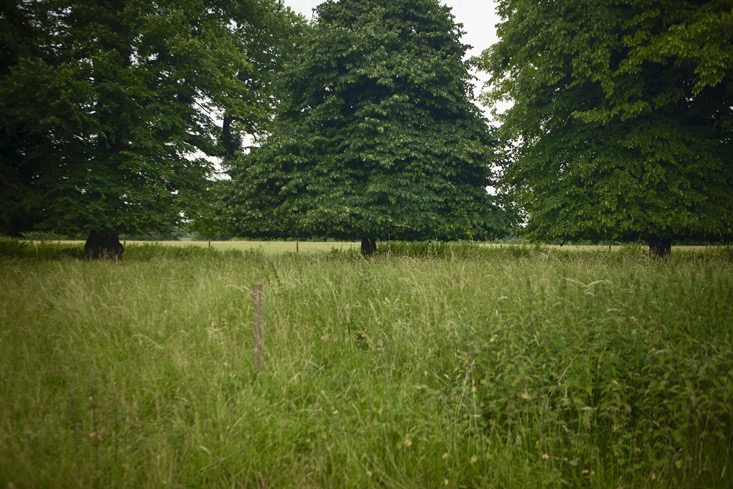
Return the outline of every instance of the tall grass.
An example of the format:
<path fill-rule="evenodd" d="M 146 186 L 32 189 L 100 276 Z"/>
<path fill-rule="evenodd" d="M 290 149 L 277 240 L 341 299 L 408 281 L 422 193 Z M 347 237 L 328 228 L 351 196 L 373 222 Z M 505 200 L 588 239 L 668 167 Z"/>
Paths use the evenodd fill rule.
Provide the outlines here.
<path fill-rule="evenodd" d="M 733 259 L 726 249 L 675 254 L 669 262 L 657 263 L 635 249 L 615 253 L 564 251 L 530 247 L 488 248 L 399 244 L 370 261 L 352 251 L 339 251 L 305 256 L 213 251 L 203 248 L 130 247 L 120 262 L 88 262 L 41 247 L 3 253 L 0 269 L 0 486 L 40 487 L 732 487 L 733 482 Z M 266 366 L 260 374 L 253 365 L 251 283 L 266 283 Z"/>

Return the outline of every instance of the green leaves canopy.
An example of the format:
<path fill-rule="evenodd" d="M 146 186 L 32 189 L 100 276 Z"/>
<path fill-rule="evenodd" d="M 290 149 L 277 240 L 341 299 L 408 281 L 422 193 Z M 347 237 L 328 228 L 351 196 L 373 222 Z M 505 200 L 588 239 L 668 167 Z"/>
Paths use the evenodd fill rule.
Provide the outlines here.
<path fill-rule="evenodd" d="M 731 1 L 595 0 L 554 0 L 550 1 L 500 0 L 498 10 L 504 21 L 498 26 L 500 41 L 482 54 L 478 64 L 491 75 L 485 101 L 513 100 L 514 104 L 503 116 L 502 137 L 513 145 L 511 161 L 506 165 L 505 183 L 528 214 L 527 232 L 533 237 L 552 240 L 583 239 L 643 239 L 649 241 L 688 237 L 717 238 L 733 234 L 733 170 L 731 130 L 733 126 L 733 14 Z"/>
<path fill-rule="evenodd" d="M 467 66 L 462 59 L 466 48 L 460 41 L 461 33 L 448 9 L 434 0 L 343 0 L 326 2 L 317 8 L 318 19 L 302 47 L 302 52 L 285 77 L 285 97 L 271 136 L 232 168 L 233 183 L 229 200 L 230 217 L 238 235 L 268 237 L 323 236 L 346 239 L 362 238 L 427 239 L 483 238 L 493 231 L 492 199 L 485 189 L 491 184 L 492 140 L 487 125 L 472 102 Z"/>
<path fill-rule="evenodd" d="M 0 146 L 3 196 L 0 231 L 17 232 L 34 228 L 72 234 L 97 230 L 137 233 L 166 230 L 181 219 L 213 168 L 208 156 L 222 155 L 220 117 L 228 116 L 230 138 L 241 132 L 254 132 L 270 117 L 273 96 L 272 77 L 278 61 L 277 44 L 287 39 L 295 16 L 271 0 L 100 1 L 78 0 L 5 1 L 0 20 L 0 104 Z"/>

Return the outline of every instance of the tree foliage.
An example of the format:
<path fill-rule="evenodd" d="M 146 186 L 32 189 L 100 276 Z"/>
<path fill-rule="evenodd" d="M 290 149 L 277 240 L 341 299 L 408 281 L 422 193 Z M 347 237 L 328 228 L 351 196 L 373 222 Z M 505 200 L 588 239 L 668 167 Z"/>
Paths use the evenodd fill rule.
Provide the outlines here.
<path fill-rule="evenodd" d="M 490 184 L 493 140 L 488 126 L 473 103 L 469 74 L 463 58 L 466 48 L 460 41 L 461 32 L 449 9 L 435 0 L 345 0 L 325 2 L 317 8 L 317 19 L 284 79 L 287 96 L 281 106 L 271 136 L 231 168 L 233 179 L 228 205 L 235 232 L 241 236 L 274 237 L 316 236 L 349 239 L 361 238 L 382 239 L 484 238 L 495 230 L 494 206 L 486 188 Z"/>
<path fill-rule="evenodd" d="M 498 26 L 499 42 L 484 52 L 478 62 L 491 76 L 485 102 L 511 100 L 515 104 L 503 114 L 502 138 L 512 144 L 512 156 L 505 168 L 505 183 L 528 214 L 529 236 L 551 240 L 582 239 L 643 239 L 658 253 L 667 253 L 672 239 L 691 237 L 718 238 L 733 235 L 733 163 L 732 156 L 733 102 L 733 4 L 728 0 L 591 0 L 499 0 L 498 11 L 504 21 Z"/>
<path fill-rule="evenodd" d="M 30 229 L 49 230 L 70 234 L 103 231 L 138 233 L 167 230 L 186 216 L 212 169 L 211 158 L 236 151 L 242 133 L 255 133 L 270 116 L 274 100 L 273 79 L 297 17 L 274 0 L 185 0 L 148 2 L 140 0 L 22 0 L 4 2 L 0 20 L 0 131 L 2 203 L 0 232 L 15 233 Z"/>

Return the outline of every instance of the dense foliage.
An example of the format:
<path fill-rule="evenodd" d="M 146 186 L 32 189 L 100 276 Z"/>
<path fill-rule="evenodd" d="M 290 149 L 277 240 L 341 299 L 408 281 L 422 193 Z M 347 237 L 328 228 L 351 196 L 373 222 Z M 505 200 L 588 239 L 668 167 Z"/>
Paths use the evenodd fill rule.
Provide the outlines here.
<path fill-rule="evenodd" d="M 17 233 L 33 229 L 72 234 L 91 232 L 164 233 L 186 216 L 191 216 L 195 198 L 213 169 L 210 158 L 235 153 L 242 133 L 255 133 L 270 116 L 274 99 L 273 80 L 283 49 L 297 19 L 273 0 L 98 1 L 82 0 L 4 1 L 0 18 L 0 156 L 0 232 Z"/>
<path fill-rule="evenodd" d="M 232 225 L 237 235 L 259 237 L 327 236 L 332 238 L 427 239 L 485 238 L 498 228 L 492 198 L 485 189 L 491 184 L 492 140 L 489 129 L 472 100 L 470 77 L 463 59 L 466 48 L 460 41 L 461 32 L 449 10 L 436 0 L 346 0 L 326 2 L 318 7 L 316 23 L 285 78 L 287 94 L 270 138 L 231 168 L 234 182 L 229 202 Z"/>
<path fill-rule="evenodd" d="M 504 181 L 528 214 L 527 230 L 532 237 L 549 240 L 586 239 L 644 239 L 656 254 L 668 254 L 673 238 L 719 239 L 733 235 L 733 48 L 733 4 L 727 0 L 688 0 L 671 2 L 664 0 L 500 0 L 498 10 L 504 21 L 498 26 L 500 41 L 483 53 L 479 65 L 491 74 L 486 101 L 512 100 L 514 104 L 503 116 L 502 137 L 513 146 Z"/>

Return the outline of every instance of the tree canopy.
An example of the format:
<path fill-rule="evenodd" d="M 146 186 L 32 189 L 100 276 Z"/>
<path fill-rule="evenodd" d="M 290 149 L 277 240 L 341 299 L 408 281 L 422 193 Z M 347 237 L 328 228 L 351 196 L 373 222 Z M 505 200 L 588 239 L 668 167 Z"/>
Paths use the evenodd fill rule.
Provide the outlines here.
<path fill-rule="evenodd" d="M 733 235 L 733 137 L 733 4 L 728 0 L 555 0 L 539 2 L 531 0 L 499 0 L 498 12 L 503 19 L 498 28 L 499 42 L 484 52 L 477 64 L 490 74 L 489 91 L 483 95 L 488 104 L 510 99 L 514 105 L 502 115 L 501 137 L 511 148 L 511 158 L 505 166 L 505 184 L 528 215 L 527 232 L 531 237 L 563 241 L 569 239 L 644 239 L 656 254 L 667 255 L 673 239 L 694 237 L 716 239 Z"/>
<path fill-rule="evenodd" d="M 211 158 L 235 152 L 241 133 L 255 133 L 271 116 L 275 96 L 273 85 L 282 54 L 298 20 L 296 16 L 274 0 L 165 0 L 153 2 L 138 0 L 20 0 L 4 3 L 0 18 L 0 129 L 1 181 L 0 232 L 16 233 L 33 229 L 73 234 L 93 231 L 139 233 L 167 230 L 187 216 L 196 193 L 203 188 L 212 169 Z"/>
<path fill-rule="evenodd" d="M 473 100 L 467 64 L 463 59 L 467 47 L 460 42 L 461 32 L 448 8 L 433 0 L 343 0 L 325 2 L 317 8 L 317 19 L 301 47 L 298 57 L 284 76 L 286 94 L 269 138 L 230 168 L 233 179 L 228 200 L 229 214 L 235 234 L 254 237 L 303 237 L 316 236 L 346 239 L 452 239 L 485 238 L 498 228 L 493 201 L 486 189 L 492 182 L 491 173 L 493 138 Z"/>

